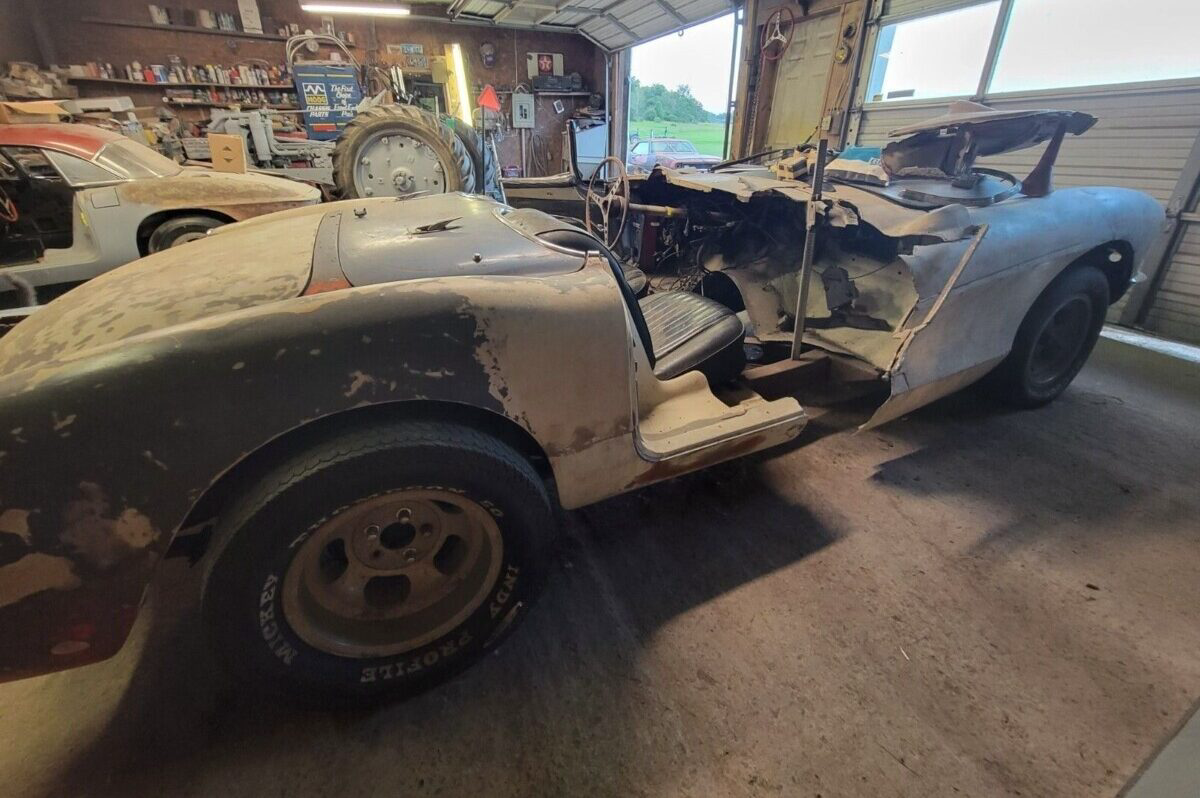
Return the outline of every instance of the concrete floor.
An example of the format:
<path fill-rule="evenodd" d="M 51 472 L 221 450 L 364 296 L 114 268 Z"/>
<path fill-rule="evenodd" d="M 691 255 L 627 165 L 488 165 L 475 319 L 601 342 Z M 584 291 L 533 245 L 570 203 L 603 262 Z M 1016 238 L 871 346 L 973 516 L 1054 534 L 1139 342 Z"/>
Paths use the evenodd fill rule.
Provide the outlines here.
<path fill-rule="evenodd" d="M 413 701 L 352 714 L 308 713 L 231 693 L 196 633 L 195 576 L 176 560 L 155 587 L 132 642 L 112 661 L 67 673 L 0 686 L 0 793 L 17 796 L 518 795 L 1099 796 L 1116 794 L 1175 730 L 1200 695 L 1200 368 L 1104 340 L 1096 356 L 1064 398 L 1039 412 L 1011 412 L 967 396 L 950 398 L 877 431 L 854 436 L 846 426 L 865 415 L 861 406 L 845 407 L 814 422 L 799 444 L 605 502 L 568 518 L 561 564 L 537 610 L 504 648 L 456 681 Z"/>

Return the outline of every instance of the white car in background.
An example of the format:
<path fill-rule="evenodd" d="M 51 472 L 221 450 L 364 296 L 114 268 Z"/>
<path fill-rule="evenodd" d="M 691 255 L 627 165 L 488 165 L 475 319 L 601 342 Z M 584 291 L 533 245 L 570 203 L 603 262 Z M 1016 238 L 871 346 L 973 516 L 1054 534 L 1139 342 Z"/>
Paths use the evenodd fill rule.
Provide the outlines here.
<path fill-rule="evenodd" d="M 140 257 L 202 237 L 209 229 L 274 211 L 319 203 L 320 190 L 300 182 L 259 174 L 221 173 L 205 167 L 183 166 L 118 133 L 84 124 L 0 124 L 0 280 L 0 304 L 7 307 L 31 304 L 28 299 L 47 300 L 80 283 Z"/>

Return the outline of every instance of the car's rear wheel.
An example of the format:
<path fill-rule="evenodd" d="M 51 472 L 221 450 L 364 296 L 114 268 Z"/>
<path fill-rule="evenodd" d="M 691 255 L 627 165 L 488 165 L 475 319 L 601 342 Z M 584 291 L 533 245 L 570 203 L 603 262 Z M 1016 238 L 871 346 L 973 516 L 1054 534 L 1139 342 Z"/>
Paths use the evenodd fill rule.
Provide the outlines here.
<path fill-rule="evenodd" d="M 213 217 L 198 215 L 188 215 L 170 218 L 157 226 L 148 238 L 147 251 L 151 254 L 203 238 L 209 231 L 226 223 L 222 220 Z"/>
<path fill-rule="evenodd" d="M 204 590 L 204 614 L 216 647 L 236 673 L 266 688 L 315 701 L 355 701 L 410 694 L 443 681 L 495 647 L 540 590 L 556 523 L 545 485 L 526 459 L 500 441 L 466 427 L 443 423 L 410 422 L 381 425 L 338 435 L 275 469 L 232 509 L 218 531 Z"/>
<path fill-rule="evenodd" d="M 1021 324 L 1009 355 L 984 381 L 983 385 L 1008 403 L 1022 407 L 1036 407 L 1049 403 L 1063 392 L 1085 363 L 1097 341 L 1109 303 L 1109 285 L 1104 275 L 1093 266 L 1077 266 L 1058 276 L 1037 299 Z"/>

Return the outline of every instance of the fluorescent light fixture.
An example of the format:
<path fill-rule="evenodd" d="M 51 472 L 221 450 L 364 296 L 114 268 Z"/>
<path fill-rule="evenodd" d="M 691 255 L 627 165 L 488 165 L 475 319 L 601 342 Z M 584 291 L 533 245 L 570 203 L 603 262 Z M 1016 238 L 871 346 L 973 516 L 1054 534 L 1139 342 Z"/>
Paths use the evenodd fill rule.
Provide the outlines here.
<path fill-rule="evenodd" d="M 393 17 L 410 15 L 410 8 L 396 4 L 354 3 L 332 2 L 301 2 L 300 7 L 302 11 L 321 14 L 350 14 Z"/>
<path fill-rule="evenodd" d="M 458 43 L 454 43 L 450 46 L 458 98 L 458 116 L 468 125 L 473 124 L 470 97 L 467 90 L 467 84 L 464 61 L 461 48 Z"/>

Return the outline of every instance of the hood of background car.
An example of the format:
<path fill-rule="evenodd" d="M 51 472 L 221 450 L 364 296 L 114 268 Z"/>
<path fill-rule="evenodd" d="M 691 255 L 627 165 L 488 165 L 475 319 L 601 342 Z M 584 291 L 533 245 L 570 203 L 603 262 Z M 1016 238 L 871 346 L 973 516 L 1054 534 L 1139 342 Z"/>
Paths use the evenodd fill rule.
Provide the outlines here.
<path fill-rule="evenodd" d="M 723 159 L 713 156 L 697 154 L 693 155 L 666 156 L 662 159 L 667 166 L 710 166 L 721 162 Z"/>
<path fill-rule="evenodd" d="M 167 208 L 180 207 L 228 210 L 233 218 L 240 218 L 236 211 L 238 207 L 255 206 L 259 214 L 263 205 L 278 205 L 282 209 L 301 204 L 312 204 L 320 201 L 320 191 L 315 187 L 292 180 L 256 173 L 226 173 L 200 167 L 185 167 L 179 174 L 168 177 L 138 180 L 124 184 L 121 188 L 122 197 L 136 203 Z"/>

